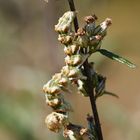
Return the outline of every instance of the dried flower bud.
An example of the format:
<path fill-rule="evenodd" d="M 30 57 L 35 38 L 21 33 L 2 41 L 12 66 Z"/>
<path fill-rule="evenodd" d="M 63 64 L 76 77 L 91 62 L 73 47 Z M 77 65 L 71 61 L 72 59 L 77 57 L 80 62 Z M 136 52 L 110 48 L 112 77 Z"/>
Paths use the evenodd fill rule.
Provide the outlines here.
<path fill-rule="evenodd" d="M 66 115 L 59 113 L 53 112 L 47 116 L 45 120 L 45 122 L 49 130 L 50 130 L 57 133 L 58 132 L 62 129 L 62 127 L 68 124 L 69 122 L 68 123 L 68 119 L 67 115 Z"/>
<path fill-rule="evenodd" d="M 66 77 L 62 77 L 59 81 L 58 83 L 63 86 L 67 86 L 68 82 L 69 84 L 69 79 Z"/>
<path fill-rule="evenodd" d="M 69 77 L 74 77 L 72 76 L 76 77 L 79 72 L 79 69 L 75 67 L 68 66 L 64 66 L 61 71 L 63 74 Z"/>
<path fill-rule="evenodd" d="M 102 30 L 106 30 L 112 23 L 112 20 L 109 18 L 108 17 L 105 21 L 100 24 L 100 25 L 102 29 Z"/>
<path fill-rule="evenodd" d="M 112 20 L 110 18 L 106 18 L 106 20 L 105 21 L 107 26 L 110 26 L 112 24 Z"/>
<path fill-rule="evenodd" d="M 84 19 L 84 20 L 87 24 L 92 23 L 96 21 L 98 19 L 96 15 L 94 14 L 95 15 L 86 16 Z"/>
<path fill-rule="evenodd" d="M 64 77 L 63 73 L 56 73 L 48 83 L 43 86 L 43 90 L 45 93 L 52 94 L 59 94 L 63 87 L 68 85 L 69 80 L 65 75 Z"/>
<path fill-rule="evenodd" d="M 45 94 L 46 100 L 46 102 L 49 106 L 54 107 L 55 107 L 61 104 L 61 98 L 56 96 L 57 97 L 54 97 L 49 94 Z"/>
<path fill-rule="evenodd" d="M 70 67 L 67 65 L 63 67 L 62 66 L 61 73 L 66 76 L 68 75 L 70 71 Z"/>
<path fill-rule="evenodd" d="M 62 74 L 60 73 L 56 73 L 56 74 L 52 76 L 52 80 L 56 81 L 55 82 L 62 78 Z"/>
<path fill-rule="evenodd" d="M 64 51 L 66 55 L 73 55 L 74 54 L 79 50 L 79 46 L 75 44 L 71 45 L 67 46 L 69 47 L 64 47 Z"/>
<path fill-rule="evenodd" d="M 76 80 L 81 79 L 86 80 L 88 78 L 82 74 L 81 70 L 75 67 L 74 67 L 72 68 L 71 68 L 69 73 L 68 76 L 70 79 L 70 80 L 74 80 L 73 79 L 75 80 L 78 79 Z"/>
<path fill-rule="evenodd" d="M 84 28 L 79 28 L 76 34 L 77 38 L 76 40 L 76 44 L 80 46 L 81 47 L 86 48 L 84 47 L 88 47 L 89 39 L 87 35 L 86 36 L 86 32 Z"/>
<path fill-rule="evenodd" d="M 63 136 L 67 138 L 67 137 L 71 140 L 82 140 L 84 135 L 87 133 L 88 129 L 82 127 L 78 125 L 76 125 L 69 123 L 71 124 L 67 125 L 65 129 L 64 128 Z"/>
<path fill-rule="evenodd" d="M 73 54 L 72 51 L 71 47 L 67 46 L 69 47 L 64 47 L 64 51 L 66 55 L 72 55 Z"/>
<path fill-rule="evenodd" d="M 53 86 L 54 85 L 58 85 L 59 88 L 62 88 L 63 86 L 67 86 L 67 85 L 69 81 L 69 79 L 61 73 L 56 73 L 52 78 L 52 79 L 54 82 Z"/>
<path fill-rule="evenodd" d="M 60 92 L 61 90 L 61 88 L 59 86 L 55 85 L 56 86 L 52 86 L 50 89 L 49 93 L 51 94 L 55 94 Z"/>
<path fill-rule="evenodd" d="M 79 46 L 76 44 L 74 44 L 70 46 L 72 50 L 73 55 L 74 54 L 79 50 Z"/>
<path fill-rule="evenodd" d="M 100 41 L 102 38 L 102 36 L 98 35 L 95 36 L 96 40 Z"/>
<path fill-rule="evenodd" d="M 75 16 L 75 12 L 69 11 L 65 13 L 64 14 L 59 20 L 57 25 L 55 25 L 55 31 L 62 33 L 67 33 L 70 29 L 72 23 Z"/>
<path fill-rule="evenodd" d="M 72 41 L 72 36 L 68 35 L 63 35 L 65 34 L 61 35 L 61 33 L 58 38 L 58 42 L 59 40 L 62 44 L 67 45 L 71 43 Z"/>
<path fill-rule="evenodd" d="M 54 94 L 59 93 L 61 90 L 60 86 L 56 84 L 55 83 L 53 79 L 51 79 L 48 83 L 43 86 L 43 90 L 45 93 Z"/>
<path fill-rule="evenodd" d="M 82 61 L 82 56 L 78 54 L 76 55 L 74 55 L 65 57 L 65 61 L 67 65 L 74 66 L 79 65 Z"/>
<path fill-rule="evenodd" d="M 78 45 L 82 48 L 87 48 L 89 45 L 89 37 L 86 35 L 82 36 L 78 36 L 76 41 L 77 45 Z"/>
<path fill-rule="evenodd" d="M 103 38 L 106 34 L 106 31 L 108 27 L 112 24 L 112 20 L 108 18 L 98 26 L 96 28 L 94 32 L 94 35 L 98 34 L 99 35 L 103 36 Z"/>
<path fill-rule="evenodd" d="M 45 93 L 49 93 L 51 85 L 52 85 L 53 81 L 54 80 L 52 80 L 48 81 L 43 87 L 43 90 Z"/>
<path fill-rule="evenodd" d="M 64 134 L 63 132 L 64 137 L 69 138 L 71 140 L 77 140 L 82 139 L 80 135 L 71 130 L 66 130 L 65 128 Z"/>
<path fill-rule="evenodd" d="M 101 35 L 98 35 L 90 37 L 90 45 L 93 46 L 97 44 L 101 41 L 103 37 Z"/>
<path fill-rule="evenodd" d="M 79 28 L 77 31 L 76 35 L 78 36 L 82 36 L 86 34 L 85 29 L 83 28 Z"/>
<path fill-rule="evenodd" d="M 79 70 L 80 69 L 75 68 L 71 69 L 68 75 L 70 78 L 77 78 L 80 72 Z"/>
<path fill-rule="evenodd" d="M 64 75 L 68 76 L 70 81 L 74 79 L 81 79 L 85 80 L 88 79 L 84 76 L 79 68 L 70 66 L 64 66 L 61 71 Z"/>

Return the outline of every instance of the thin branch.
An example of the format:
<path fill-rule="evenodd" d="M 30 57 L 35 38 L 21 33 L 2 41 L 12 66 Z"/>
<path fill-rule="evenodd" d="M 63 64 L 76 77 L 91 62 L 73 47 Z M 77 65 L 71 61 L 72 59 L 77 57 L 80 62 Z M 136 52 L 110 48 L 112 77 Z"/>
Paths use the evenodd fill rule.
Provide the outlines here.
<path fill-rule="evenodd" d="M 75 7 L 74 2 L 73 0 L 68 0 L 71 12 L 72 11 L 76 11 Z M 76 33 L 79 27 L 78 24 L 77 15 L 74 20 L 74 25 Z"/>
<path fill-rule="evenodd" d="M 93 78 L 94 71 L 92 67 L 88 62 L 88 59 L 84 64 L 85 75 L 87 76 L 87 84 L 86 82 L 87 91 L 89 95 L 91 105 L 94 118 L 95 121 L 96 131 L 98 139 L 99 140 L 103 140 L 103 137 L 101 128 L 100 121 L 97 109 L 94 95 L 94 91 Z"/>

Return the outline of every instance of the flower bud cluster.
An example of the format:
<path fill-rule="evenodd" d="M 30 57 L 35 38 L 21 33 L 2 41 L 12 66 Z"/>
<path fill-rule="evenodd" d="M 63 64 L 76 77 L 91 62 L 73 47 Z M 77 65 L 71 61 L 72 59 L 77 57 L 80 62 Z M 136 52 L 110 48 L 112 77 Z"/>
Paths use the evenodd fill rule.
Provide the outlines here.
<path fill-rule="evenodd" d="M 75 17 L 76 13 L 71 11 L 68 11 L 60 18 L 57 25 L 55 25 L 55 31 L 59 33 L 58 39 L 61 43 L 64 48 L 64 53 L 66 54 L 65 61 L 66 65 L 61 69 L 60 73 L 55 74 L 50 81 L 47 82 L 43 87 L 43 91 L 45 92 L 46 102 L 49 106 L 53 108 L 53 112 L 49 115 L 47 116 L 45 121 L 47 125 L 48 129 L 52 130 L 50 131 L 59 132 L 63 127 L 65 130 L 65 135 L 70 137 L 71 136 L 73 137 L 75 134 L 81 137 L 83 134 L 80 133 L 81 130 L 87 130 L 85 129 L 80 128 L 76 133 L 75 131 L 71 129 L 67 129 L 70 124 L 69 120 L 68 119 L 68 112 L 73 110 L 72 109 L 70 105 L 70 104 L 65 101 L 64 97 L 64 93 L 71 92 L 71 87 L 73 86 L 77 87 L 77 91 L 83 95 L 88 97 L 88 95 L 85 89 L 85 81 L 87 78 L 83 73 L 84 69 L 83 64 L 87 59 L 91 53 L 95 52 L 99 47 L 100 49 L 100 43 L 106 34 L 106 31 L 108 27 L 111 23 L 111 19 L 106 19 L 106 20 L 96 27 L 95 22 L 98 18 L 94 15 L 85 17 L 85 20 L 86 24 L 84 28 L 79 28 L 77 32 L 75 34 L 72 30 L 72 23 Z"/>
<path fill-rule="evenodd" d="M 103 39 L 106 35 L 107 31 L 107 29 L 112 23 L 111 19 L 108 18 L 99 25 L 97 27 L 95 23 L 97 19 L 98 18 L 94 15 L 90 15 L 92 16 L 86 16 L 84 20 L 85 20 L 86 24 L 83 28 L 78 29 L 77 34 L 76 32 L 77 38 L 77 44 L 78 44 L 81 46 L 79 47 L 88 48 L 88 52 L 86 53 L 90 53 L 90 54 L 97 51 L 101 47 L 101 43 Z"/>
<path fill-rule="evenodd" d="M 63 133 L 64 137 L 69 138 L 71 140 L 81 140 L 86 139 L 84 140 L 91 138 L 89 139 L 93 139 L 93 136 L 92 136 L 90 131 L 88 129 L 81 126 L 72 124 L 70 122 L 69 126 L 68 124 Z"/>
<path fill-rule="evenodd" d="M 64 51 L 66 55 L 65 60 L 66 65 L 61 69 L 61 72 L 54 75 L 51 80 L 46 83 L 43 87 L 43 91 L 45 92 L 46 102 L 49 106 L 53 108 L 54 112 L 47 116 L 45 121 L 49 130 L 56 132 L 59 132 L 62 128 L 63 127 L 69 124 L 68 117 L 68 112 L 73 110 L 72 109 L 70 105 L 70 104 L 65 101 L 63 93 L 70 92 L 72 92 L 70 90 L 73 85 L 75 85 L 78 87 L 77 89 L 81 90 L 83 85 L 82 81 L 79 80 L 85 80 L 86 78 L 82 73 L 80 68 L 78 66 L 85 61 L 85 56 L 87 55 L 81 55 L 78 53 L 79 49 L 79 46 L 75 43 L 73 43 L 74 39 L 74 35 L 71 31 L 71 24 L 74 18 L 75 14 L 74 12 L 67 12 L 60 18 L 58 23 L 55 27 L 55 29 L 59 34 L 58 40 L 64 45 Z"/>

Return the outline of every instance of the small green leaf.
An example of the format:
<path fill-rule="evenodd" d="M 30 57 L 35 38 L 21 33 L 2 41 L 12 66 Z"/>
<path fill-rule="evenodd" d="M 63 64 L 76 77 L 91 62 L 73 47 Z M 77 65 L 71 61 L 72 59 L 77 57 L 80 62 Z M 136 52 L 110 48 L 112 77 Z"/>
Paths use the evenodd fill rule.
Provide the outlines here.
<path fill-rule="evenodd" d="M 124 58 L 111 52 L 104 49 L 99 49 L 98 52 L 99 52 L 103 55 L 109 58 L 117 61 L 121 63 L 125 64 L 131 68 L 135 68 L 136 66 L 136 65 Z"/>
<path fill-rule="evenodd" d="M 119 96 L 111 92 L 105 91 L 104 90 L 103 95 L 110 95 L 114 97 L 119 98 Z"/>

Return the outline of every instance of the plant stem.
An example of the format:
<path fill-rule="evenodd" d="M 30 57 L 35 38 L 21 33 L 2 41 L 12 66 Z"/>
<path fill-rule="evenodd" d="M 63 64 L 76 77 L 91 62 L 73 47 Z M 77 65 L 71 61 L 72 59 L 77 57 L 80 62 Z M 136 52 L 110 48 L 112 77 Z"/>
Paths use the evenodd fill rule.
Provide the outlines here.
<path fill-rule="evenodd" d="M 99 140 L 103 140 L 102 129 L 101 131 L 100 121 L 96 105 L 94 94 L 94 88 L 95 88 L 93 84 L 93 76 L 94 78 L 93 74 L 95 73 L 93 69 L 89 63 L 88 62 L 88 58 L 83 65 L 84 67 L 85 76 L 87 76 L 86 84 L 88 93 L 90 100 L 91 105 L 94 118 L 96 130 L 97 135 L 98 139 Z M 75 11 L 76 10 L 75 8 L 74 1 L 72 0 L 68 0 L 71 11 Z M 79 27 L 78 28 L 78 24 L 77 15 L 74 20 L 74 25 L 76 33 L 77 31 Z"/>
<path fill-rule="evenodd" d="M 100 121 L 98 113 L 96 104 L 94 94 L 94 88 L 93 81 L 94 73 L 95 73 L 92 67 L 88 62 L 88 59 L 86 62 L 85 60 L 84 67 L 85 72 L 84 70 L 86 77 L 87 75 L 87 80 L 86 84 L 87 90 L 90 100 L 91 105 L 94 118 L 96 130 L 97 135 L 98 139 L 99 140 L 103 140 L 103 137 L 101 128 Z"/>
<path fill-rule="evenodd" d="M 68 0 L 71 11 L 76 11 L 75 7 L 74 2 L 73 0 Z M 77 15 L 74 20 L 74 25 L 76 33 L 79 27 L 78 24 Z"/>

